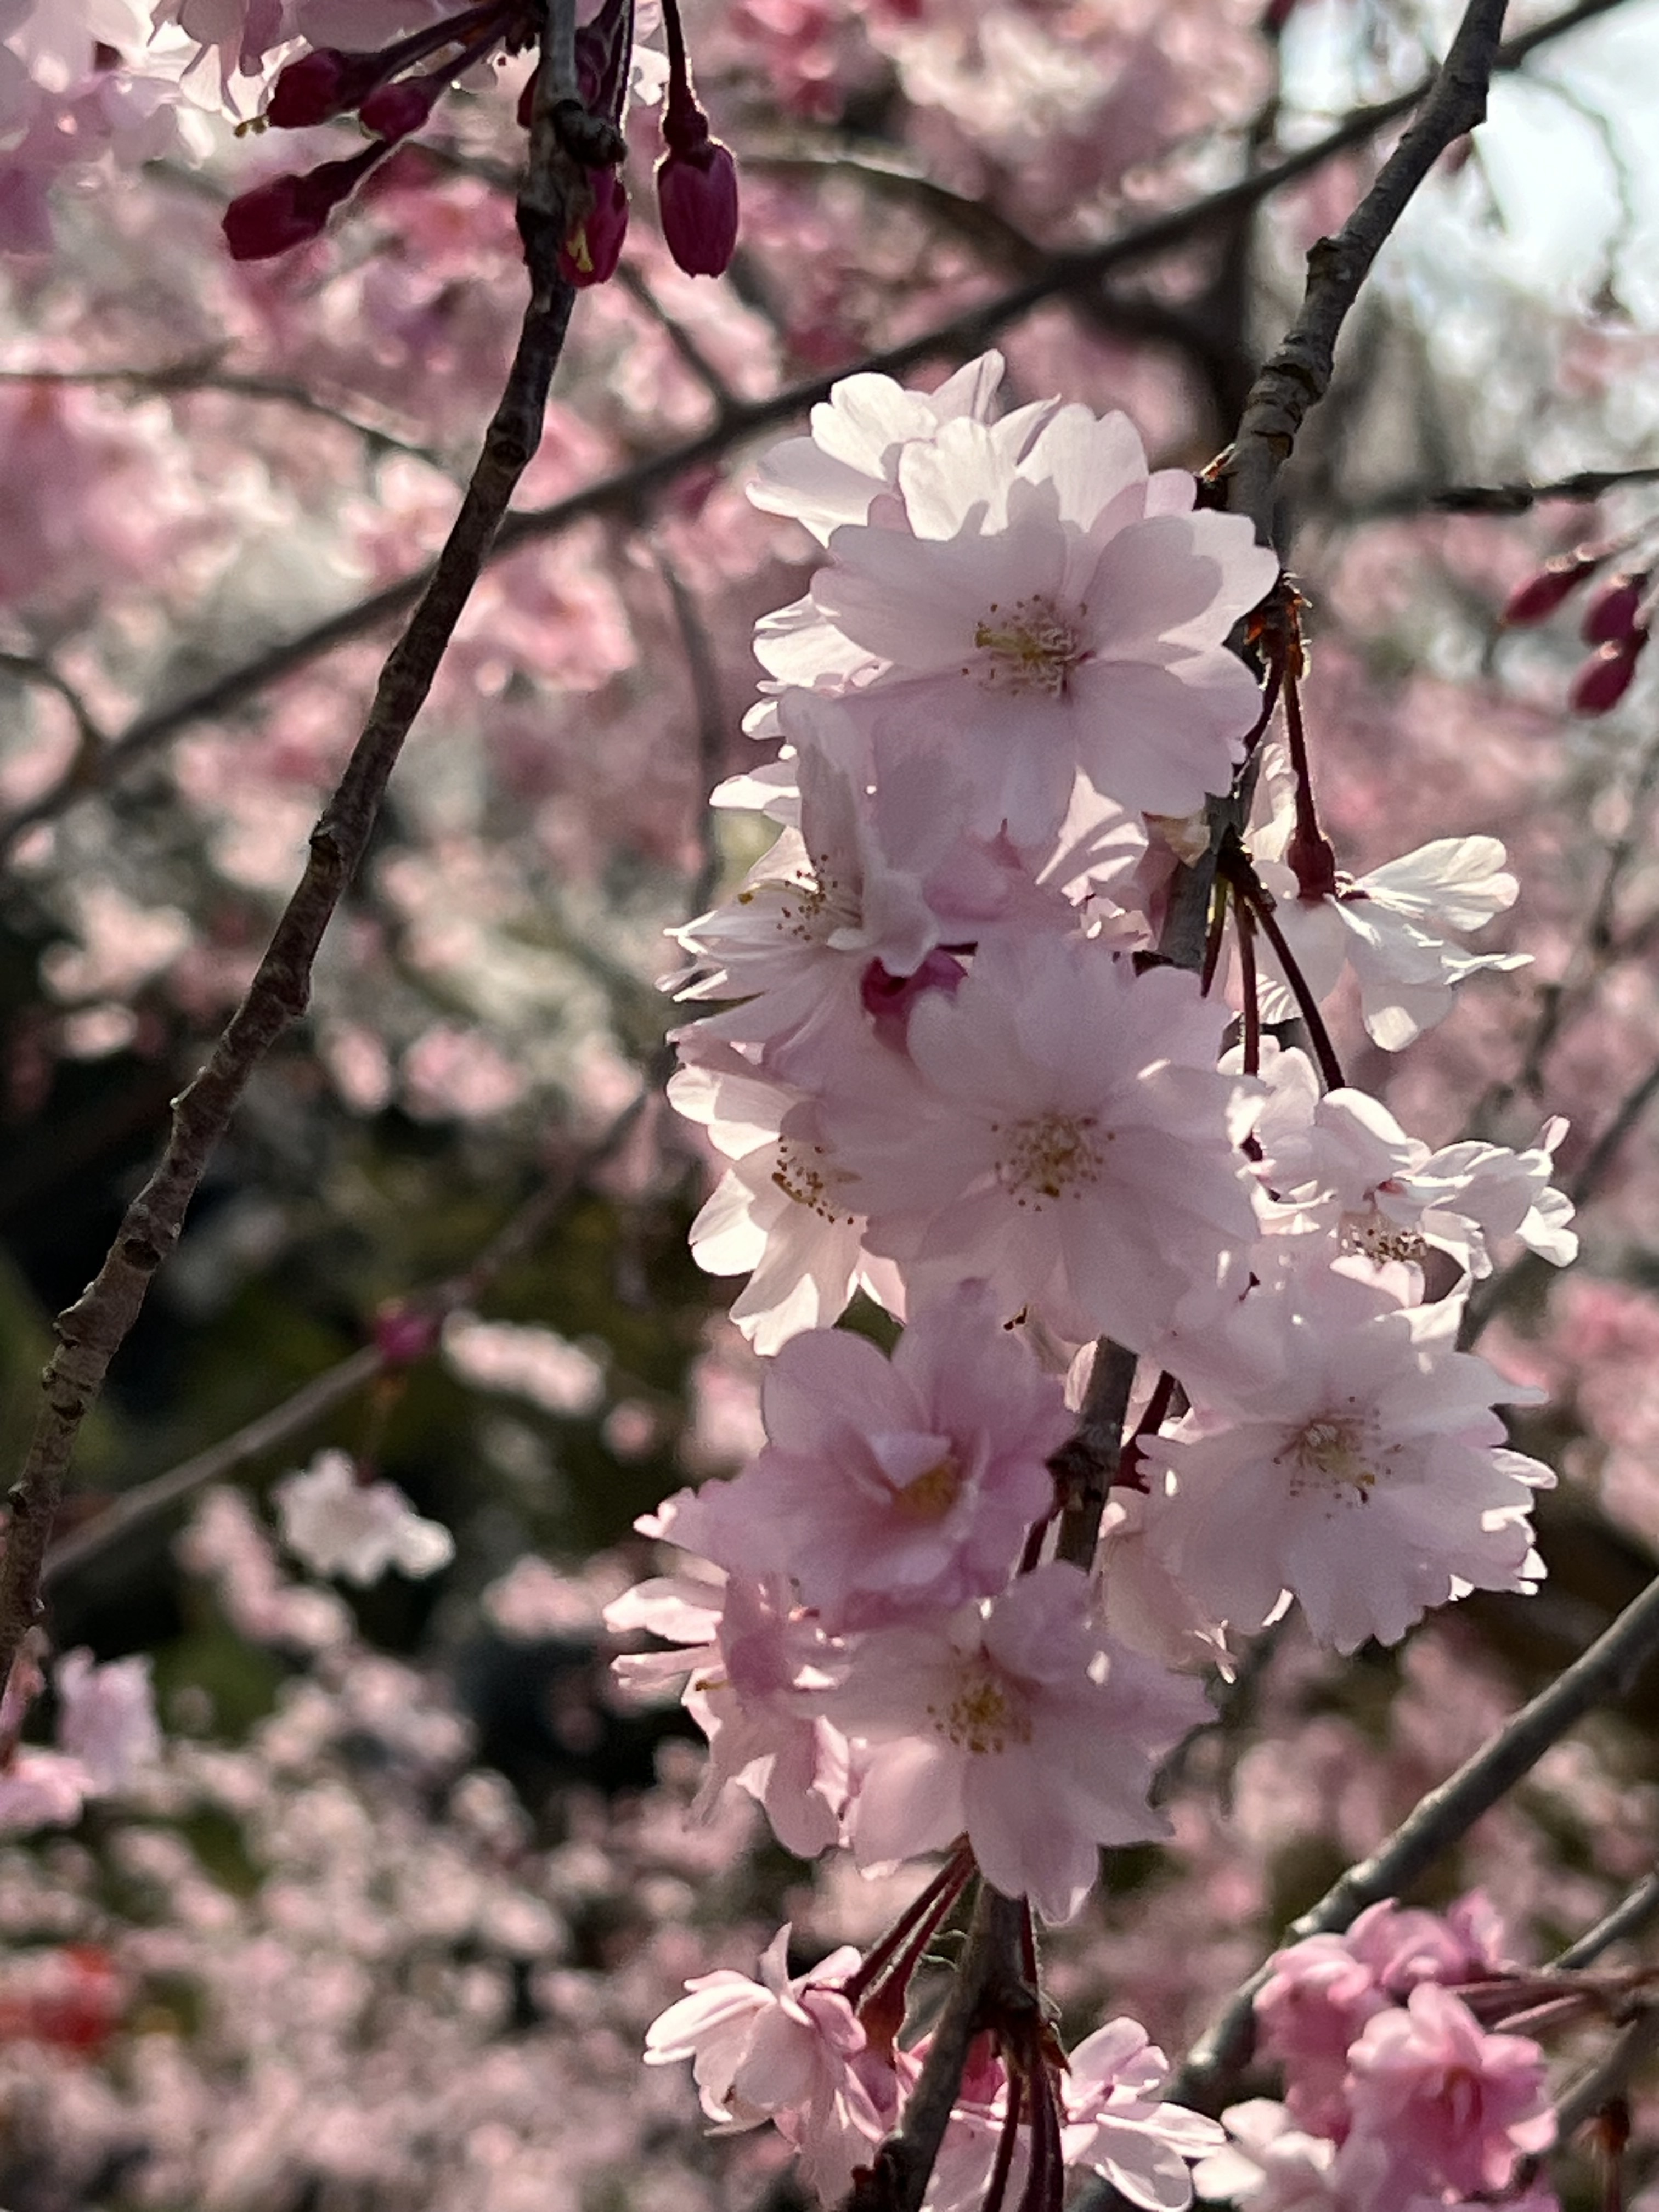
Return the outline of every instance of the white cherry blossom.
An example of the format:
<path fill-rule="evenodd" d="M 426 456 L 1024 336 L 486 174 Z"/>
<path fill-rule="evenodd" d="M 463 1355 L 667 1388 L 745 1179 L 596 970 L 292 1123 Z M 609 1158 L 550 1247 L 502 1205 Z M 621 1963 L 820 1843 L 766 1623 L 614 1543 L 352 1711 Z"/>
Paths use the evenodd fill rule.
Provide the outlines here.
<path fill-rule="evenodd" d="M 355 1462 L 343 1451 L 326 1450 L 319 1454 L 307 1470 L 289 1475 L 276 1486 L 274 1494 L 284 1546 L 315 1573 L 368 1586 L 393 1567 L 412 1577 L 425 1577 L 448 1565 L 454 1553 L 453 1538 L 443 1525 L 419 1516 L 399 1487 L 384 1480 L 360 1481 Z"/>

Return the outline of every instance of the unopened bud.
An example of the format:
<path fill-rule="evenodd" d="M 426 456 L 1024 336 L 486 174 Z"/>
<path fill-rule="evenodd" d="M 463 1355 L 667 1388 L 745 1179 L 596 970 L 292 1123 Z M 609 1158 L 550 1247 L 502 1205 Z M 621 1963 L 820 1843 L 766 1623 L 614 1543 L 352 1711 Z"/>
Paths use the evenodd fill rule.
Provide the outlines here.
<path fill-rule="evenodd" d="M 381 1308 L 374 1318 L 374 1343 L 388 1367 L 395 1369 L 408 1366 L 432 1354 L 441 1338 L 441 1324 L 434 1314 L 407 1304 L 393 1304 Z"/>
<path fill-rule="evenodd" d="M 276 128 L 300 128 L 322 123 L 354 108 L 377 84 L 385 72 L 380 56 L 321 47 L 288 64 L 278 76 L 265 118 Z"/>
<path fill-rule="evenodd" d="M 1547 561 L 1543 568 L 1522 582 L 1511 593 L 1499 620 L 1504 627 L 1527 627 L 1546 621 L 1607 556 L 1607 548 L 1583 546 Z"/>
<path fill-rule="evenodd" d="M 386 142 L 379 142 L 350 159 L 325 164 L 306 174 L 277 177 L 230 202 L 222 218 L 222 227 L 231 257 L 240 262 L 274 258 L 320 235 L 334 207 L 340 204 L 388 150 Z"/>
<path fill-rule="evenodd" d="M 1592 599 L 1585 612 L 1580 635 L 1586 644 L 1597 645 L 1618 641 L 1629 636 L 1636 628 L 1638 615 L 1650 580 L 1646 573 L 1626 573 L 1616 575 Z"/>
<path fill-rule="evenodd" d="M 731 263 L 738 231 L 738 197 L 737 167 L 732 151 L 718 140 L 708 139 L 699 147 L 668 152 L 659 163 L 655 177 L 664 239 L 676 264 L 689 275 L 720 276 Z"/>
<path fill-rule="evenodd" d="M 607 281 L 613 275 L 621 255 L 628 223 L 629 201 L 622 179 L 612 169 L 588 173 L 594 203 L 590 211 L 573 228 L 558 255 L 559 272 L 566 282 L 580 289 Z"/>
<path fill-rule="evenodd" d="M 1609 711 L 1624 696 L 1632 681 L 1638 659 L 1648 643 L 1650 632 L 1641 629 L 1615 641 L 1603 643 L 1577 674 L 1569 691 L 1569 704 L 1573 713 L 1591 717 Z"/>
<path fill-rule="evenodd" d="M 442 75 L 379 87 L 362 101 L 357 113 L 365 128 L 387 142 L 396 142 L 425 125 L 438 99 L 448 88 L 449 79 Z"/>

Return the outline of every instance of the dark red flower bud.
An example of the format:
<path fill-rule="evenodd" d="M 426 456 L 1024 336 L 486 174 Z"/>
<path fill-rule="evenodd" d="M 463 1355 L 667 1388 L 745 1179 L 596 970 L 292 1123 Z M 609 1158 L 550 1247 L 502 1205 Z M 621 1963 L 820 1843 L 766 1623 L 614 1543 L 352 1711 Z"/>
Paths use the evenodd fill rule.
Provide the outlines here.
<path fill-rule="evenodd" d="M 1504 627 L 1528 626 L 1544 622 L 1563 604 L 1566 598 L 1602 563 L 1611 549 L 1587 545 L 1555 557 L 1513 591 L 1499 619 Z"/>
<path fill-rule="evenodd" d="M 1268 0 L 1261 20 L 1260 28 L 1266 37 L 1275 40 L 1281 36 L 1297 3 L 1297 0 Z"/>
<path fill-rule="evenodd" d="M 409 1305 L 394 1304 L 381 1308 L 374 1319 L 374 1342 L 388 1367 L 395 1369 L 409 1366 L 429 1356 L 436 1348 L 441 1338 L 441 1324 L 436 1316 Z"/>
<path fill-rule="evenodd" d="M 352 109 L 372 91 L 386 72 L 381 56 L 322 47 L 307 54 L 285 67 L 278 76 L 265 118 L 278 128 L 301 128 L 324 122 Z"/>
<path fill-rule="evenodd" d="M 357 113 L 364 127 L 387 142 L 395 142 L 424 126 L 437 100 L 448 88 L 450 80 L 445 75 L 380 86 L 362 102 Z"/>
<path fill-rule="evenodd" d="M 274 179 L 234 200 L 226 210 L 222 223 L 232 258 L 242 262 L 273 258 L 320 235 L 333 209 L 349 195 L 362 179 L 390 150 L 387 142 L 378 142 L 351 159 L 326 163 L 303 175 L 286 175 Z"/>
<path fill-rule="evenodd" d="M 613 275 L 619 261 L 628 224 L 629 200 L 620 177 L 613 169 L 588 172 L 594 203 L 592 210 L 573 228 L 557 257 L 560 273 L 566 282 L 580 289 L 607 281 Z"/>
<path fill-rule="evenodd" d="M 1584 642 L 1592 645 L 1616 642 L 1629 636 L 1636 628 L 1637 617 L 1650 578 L 1644 572 L 1616 574 L 1592 599 L 1586 610 L 1580 633 Z"/>
<path fill-rule="evenodd" d="M 708 139 L 698 148 L 668 152 L 658 164 L 655 179 L 664 239 L 676 264 L 689 275 L 719 276 L 728 267 L 735 248 L 738 228 L 738 167 L 729 149 L 717 140 Z"/>
<path fill-rule="evenodd" d="M 1577 672 L 1569 691 L 1569 705 L 1574 713 L 1587 716 L 1601 715 L 1616 705 L 1630 687 L 1639 656 L 1648 643 L 1650 632 L 1641 629 L 1613 641 L 1603 643 Z"/>

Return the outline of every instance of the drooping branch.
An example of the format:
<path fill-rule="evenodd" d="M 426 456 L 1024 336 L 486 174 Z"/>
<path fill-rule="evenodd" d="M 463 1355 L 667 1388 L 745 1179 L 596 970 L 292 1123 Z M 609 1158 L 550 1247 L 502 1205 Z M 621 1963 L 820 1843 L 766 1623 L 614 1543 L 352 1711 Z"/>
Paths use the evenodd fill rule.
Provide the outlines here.
<path fill-rule="evenodd" d="M 308 1004 L 313 963 L 330 919 L 366 853 L 389 779 L 497 533 L 515 487 L 539 444 L 549 386 L 567 331 L 574 294 L 552 274 L 549 243 L 580 173 L 552 135 L 534 137 L 522 208 L 532 291 L 512 367 L 459 514 L 404 631 L 386 663 L 364 729 L 311 837 L 308 860 L 246 994 L 201 1070 L 175 1101 L 169 1138 L 160 1163 L 129 1207 L 97 1277 L 56 1322 L 58 1346 L 43 1375 L 43 1400 L 23 1469 L 9 1493 L 9 1516 L 0 1566 L 0 1682 L 4 1682 L 39 1611 L 41 1575 L 62 1488 L 80 1428 L 138 1314 L 155 1274 L 178 1241 L 190 1202 L 257 1066 Z"/>
<path fill-rule="evenodd" d="M 1375 1853 L 1346 1871 L 1324 1896 L 1286 1930 L 1286 1943 L 1319 1934 L 1342 1932 L 1369 1905 L 1404 1893 L 1518 1783 L 1548 1750 L 1590 1711 L 1617 1694 L 1659 1648 L 1659 1581 L 1656 1581 L 1551 1685 L 1527 1705 L 1447 1781 L 1428 1794 Z M 1212 2112 L 1224 2103 L 1252 2045 L 1254 1999 L 1268 1976 L 1264 1966 L 1236 1992 L 1172 2079 L 1167 2094 L 1178 2101 Z"/>
<path fill-rule="evenodd" d="M 1145 222 L 1094 247 L 1046 257 L 1025 280 L 907 340 L 830 373 L 800 381 L 762 401 L 741 403 L 706 431 L 659 453 L 641 458 L 556 502 L 510 516 L 496 535 L 488 559 L 499 560 L 527 544 L 555 538 L 588 516 L 634 513 L 684 473 L 723 459 L 738 446 L 807 411 L 843 376 L 862 372 L 901 374 L 932 359 L 967 356 L 1046 301 L 1096 288 L 1115 271 L 1179 248 L 1376 136 L 1416 106 L 1437 82 L 1431 76 L 1398 96 L 1358 110 L 1317 140 L 1196 201 Z M 195 724 L 234 714 L 276 683 L 401 617 L 427 588 L 434 571 L 422 567 L 169 703 L 143 712 L 111 741 L 100 766 L 103 779 L 118 775 Z M 1492 58 L 1494 70 L 1516 70 L 1537 49 L 1622 4 L 1621 0 L 1577 0 L 1578 3 L 1504 44 Z M 10 852 L 27 830 L 60 816 L 89 787 L 67 776 L 0 823 L 0 856 Z"/>
<path fill-rule="evenodd" d="M 1491 78 L 1498 61 L 1506 0 L 1470 0 L 1449 51 L 1416 118 L 1340 234 L 1317 241 L 1309 255 L 1309 275 L 1301 313 L 1255 381 L 1224 473 L 1230 510 L 1249 515 L 1263 544 L 1273 544 L 1277 483 L 1306 416 L 1329 388 L 1338 336 L 1379 252 L 1442 153 L 1484 119 Z"/>

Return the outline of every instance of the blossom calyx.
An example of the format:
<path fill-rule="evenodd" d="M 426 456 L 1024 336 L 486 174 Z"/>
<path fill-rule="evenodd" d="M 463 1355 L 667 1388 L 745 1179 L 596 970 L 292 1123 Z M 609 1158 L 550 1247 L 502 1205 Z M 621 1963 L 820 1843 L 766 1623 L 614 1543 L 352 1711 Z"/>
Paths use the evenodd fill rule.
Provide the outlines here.
<path fill-rule="evenodd" d="M 1581 666 L 1569 690 L 1569 705 L 1573 713 L 1595 717 L 1608 712 L 1621 700 L 1633 679 L 1638 659 L 1649 641 L 1650 633 L 1644 628 L 1601 645 L 1589 660 Z"/>
<path fill-rule="evenodd" d="M 1547 561 L 1541 569 L 1522 581 L 1511 593 L 1500 616 L 1500 623 L 1506 628 L 1532 626 L 1545 622 L 1605 560 L 1612 548 L 1585 544 Z"/>
<path fill-rule="evenodd" d="M 318 48 L 287 65 L 277 76 L 265 119 L 276 128 L 301 128 L 325 122 L 354 108 L 381 82 L 388 70 L 384 54 L 355 52 L 332 48 Z"/>
<path fill-rule="evenodd" d="M 627 190 L 614 170 L 604 169 L 588 172 L 593 204 L 569 231 L 558 256 L 559 272 L 562 279 L 578 289 L 609 281 L 619 262 L 629 217 Z"/>

